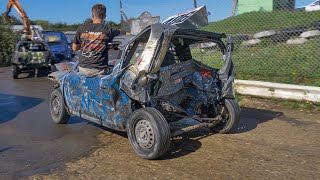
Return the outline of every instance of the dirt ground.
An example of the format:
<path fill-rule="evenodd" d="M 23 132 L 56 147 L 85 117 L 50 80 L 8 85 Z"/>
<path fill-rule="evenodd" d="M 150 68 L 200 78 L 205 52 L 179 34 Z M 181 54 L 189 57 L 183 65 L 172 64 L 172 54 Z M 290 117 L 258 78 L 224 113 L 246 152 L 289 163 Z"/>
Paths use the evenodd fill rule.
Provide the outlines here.
<path fill-rule="evenodd" d="M 101 142 L 101 146 L 87 157 L 83 157 L 68 163 L 60 169 L 54 170 L 49 174 L 30 177 L 32 179 L 146 179 L 320 179 L 320 110 L 314 110 L 290 109 L 278 103 L 259 99 L 245 98 L 241 100 L 242 112 L 241 123 L 236 133 L 223 135 L 219 134 L 214 134 L 210 129 L 202 129 L 188 134 L 180 138 L 174 139 L 169 152 L 161 160 L 145 160 L 137 156 L 130 147 L 128 140 L 125 134 L 106 131 L 97 137 Z"/>

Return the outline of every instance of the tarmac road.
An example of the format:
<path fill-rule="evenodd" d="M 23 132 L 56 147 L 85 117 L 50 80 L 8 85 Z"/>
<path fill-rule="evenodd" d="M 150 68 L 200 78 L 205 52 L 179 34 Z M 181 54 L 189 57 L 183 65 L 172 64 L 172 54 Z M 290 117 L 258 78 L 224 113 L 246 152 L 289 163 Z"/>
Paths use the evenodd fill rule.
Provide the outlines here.
<path fill-rule="evenodd" d="M 52 89 L 52 85 L 46 76 L 37 78 L 28 78 L 13 80 L 10 68 L 0 68 L 0 179 L 16 179 L 42 172 L 47 172 L 54 168 L 56 168 L 68 161 L 88 154 L 97 144 L 96 134 L 97 135 L 104 131 L 104 130 L 87 121 L 76 118 L 72 118 L 70 125 L 57 125 L 52 122 L 49 111 L 48 98 Z"/>

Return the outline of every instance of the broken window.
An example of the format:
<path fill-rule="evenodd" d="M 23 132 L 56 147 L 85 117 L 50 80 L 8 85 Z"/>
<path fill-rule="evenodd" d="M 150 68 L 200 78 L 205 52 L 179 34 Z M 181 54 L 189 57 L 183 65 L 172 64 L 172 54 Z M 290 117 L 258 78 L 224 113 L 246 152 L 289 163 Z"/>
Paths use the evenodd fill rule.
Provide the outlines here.
<path fill-rule="evenodd" d="M 149 39 L 149 38 L 151 31 L 152 30 L 147 30 L 143 35 L 139 36 L 140 37 L 129 44 L 131 45 L 129 45 L 125 55 L 124 60 L 122 67 L 123 68 L 129 65 L 133 65 L 134 64 L 139 60 L 140 60 L 143 52 Z"/>
<path fill-rule="evenodd" d="M 224 53 L 220 45 L 212 41 L 213 40 L 203 38 L 203 39 L 199 38 L 195 39 L 191 38 L 185 38 L 175 37 L 177 38 L 172 38 L 168 51 L 171 55 L 172 54 L 176 62 L 180 62 L 187 61 L 193 59 L 202 63 L 203 64 L 219 69 L 223 66 L 224 62 L 223 61 L 223 57 Z M 172 64 L 165 58 L 162 66 L 168 65 Z"/>

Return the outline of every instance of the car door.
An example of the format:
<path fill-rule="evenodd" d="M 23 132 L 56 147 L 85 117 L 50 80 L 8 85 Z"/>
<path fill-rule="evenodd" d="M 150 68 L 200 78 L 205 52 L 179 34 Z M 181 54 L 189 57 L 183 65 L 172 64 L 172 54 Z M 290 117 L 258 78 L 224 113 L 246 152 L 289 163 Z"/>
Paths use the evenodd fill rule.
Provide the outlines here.
<path fill-rule="evenodd" d="M 130 116 L 131 112 L 131 101 L 125 93 L 121 91 L 119 85 L 121 76 L 122 76 L 125 69 L 119 70 L 116 66 L 115 69 L 117 69 L 106 75 L 99 75 L 95 77 L 87 77 L 83 75 L 78 72 L 78 68 L 77 65 L 74 69 L 69 72 L 64 81 L 64 93 L 67 106 L 72 114 L 103 124 L 107 126 L 115 129 L 124 130 L 125 128 L 126 119 Z"/>
<path fill-rule="evenodd" d="M 80 116 L 85 115 L 91 117 L 97 118 L 98 117 L 102 117 L 101 112 L 97 108 L 99 103 L 100 105 L 102 96 L 100 88 L 100 79 L 104 76 L 88 77 L 79 73 L 78 69 L 78 65 L 75 65 L 71 71 L 66 75 L 64 82 L 64 88 L 63 86 L 65 97 L 66 103 L 69 109 L 72 113 Z"/>

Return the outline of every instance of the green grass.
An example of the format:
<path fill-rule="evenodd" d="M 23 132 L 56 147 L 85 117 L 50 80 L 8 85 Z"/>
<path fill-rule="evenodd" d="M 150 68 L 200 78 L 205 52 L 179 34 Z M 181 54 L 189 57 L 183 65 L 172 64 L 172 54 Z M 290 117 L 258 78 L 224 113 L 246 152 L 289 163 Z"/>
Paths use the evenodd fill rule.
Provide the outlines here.
<path fill-rule="evenodd" d="M 245 79 L 284 83 L 305 85 L 316 86 L 320 86 L 320 65 L 319 60 L 320 54 L 320 50 L 316 50 L 320 43 L 320 38 L 310 39 L 307 43 L 300 45 L 289 45 L 282 43 L 275 44 L 266 39 L 265 42 L 253 47 L 244 47 L 237 44 L 234 52 L 233 53 L 233 61 L 235 65 L 236 78 L 241 79 Z M 193 49 L 192 51 L 194 58 L 205 64 L 217 68 L 221 68 L 223 63 L 222 58 L 222 53 L 210 50 L 202 52 L 197 49 Z"/>
<path fill-rule="evenodd" d="M 233 17 L 228 18 L 221 21 L 213 22 L 209 23 L 209 25 L 201 29 L 216 32 L 224 33 L 232 35 L 237 34 L 253 34 L 261 31 L 268 30 L 276 30 L 276 31 L 287 28 L 294 27 L 298 27 L 302 26 L 309 27 L 313 26 L 313 23 L 320 20 L 320 11 L 309 12 L 305 12 L 301 11 L 302 12 L 254 12 L 246 13 Z"/>

